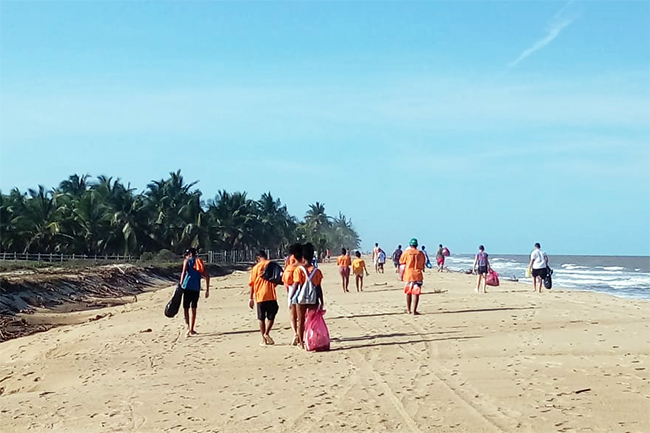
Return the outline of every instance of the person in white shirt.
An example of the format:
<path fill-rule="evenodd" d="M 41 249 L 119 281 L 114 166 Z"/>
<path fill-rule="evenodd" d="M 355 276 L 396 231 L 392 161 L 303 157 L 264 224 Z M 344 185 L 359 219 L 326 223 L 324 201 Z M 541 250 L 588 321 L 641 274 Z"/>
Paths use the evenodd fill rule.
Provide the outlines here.
<path fill-rule="evenodd" d="M 532 269 L 532 273 L 533 281 L 534 291 L 541 293 L 543 286 L 543 282 L 546 277 L 548 270 L 548 257 L 546 253 L 542 251 L 539 243 L 535 243 L 535 248 L 531 254 L 530 258 L 531 258 L 529 267 Z M 537 289 L 537 283 L 539 280 L 539 289 Z"/>

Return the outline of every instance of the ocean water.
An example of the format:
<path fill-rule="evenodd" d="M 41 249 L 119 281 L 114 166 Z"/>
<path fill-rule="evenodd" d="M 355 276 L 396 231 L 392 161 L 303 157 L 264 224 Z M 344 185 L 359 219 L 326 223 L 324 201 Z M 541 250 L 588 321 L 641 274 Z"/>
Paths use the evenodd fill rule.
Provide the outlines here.
<path fill-rule="evenodd" d="M 640 299 L 650 299 L 650 257 L 646 256 L 637 257 L 629 256 L 554 256 L 549 253 L 549 265 L 553 270 L 553 286 L 559 288 L 602 292 L 621 297 Z M 500 278 L 504 280 L 515 278 L 522 284 L 532 285 L 532 279 L 525 277 L 525 271 L 529 263 L 529 256 L 491 254 L 488 251 L 490 263 L 493 269 L 500 274 Z M 450 270 L 460 271 L 471 269 L 474 261 L 474 255 L 461 254 L 448 257 L 446 263 Z"/>

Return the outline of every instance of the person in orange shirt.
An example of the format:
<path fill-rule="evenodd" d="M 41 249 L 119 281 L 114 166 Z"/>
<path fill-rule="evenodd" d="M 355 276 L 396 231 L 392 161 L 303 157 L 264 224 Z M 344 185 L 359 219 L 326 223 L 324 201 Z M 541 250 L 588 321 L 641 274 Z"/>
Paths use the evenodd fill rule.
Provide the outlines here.
<path fill-rule="evenodd" d="M 366 267 L 365 260 L 361 259 L 361 255 L 359 251 L 356 251 L 355 254 L 356 258 L 352 265 L 353 272 L 355 275 L 355 281 L 357 292 L 363 291 L 363 281 L 364 271 L 367 277 L 369 274 Z"/>
<path fill-rule="evenodd" d="M 296 243 L 289 246 L 289 255 L 286 260 L 283 275 L 283 281 L 286 287 L 288 293 L 294 283 L 293 276 L 295 269 L 299 266 L 302 259 L 302 244 Z M 289 295 L 288 296 L 288 304 L 290 315 L 290 324 L 294 335 L 291 344 L 291 345 L 298 345 L 297 327 L 296 320 L 297 322 L 296 308 L 295 304 L 292 304 Z"/>
<path fill-rule="evenodd" d="M 337 258 L 337 265 L 339 268 L 339 273 L 342 280 L 342 284 L 343 292 L 349 292 L 348 288 L 349 284 L 350 274 L 351 259 L 347 252 L 346 248 L 342 248 L 342 255 Z"/>
<path fill-rule="evenodd" d="M 271 338 L 270 334 L 276 315 L 279 309 L 275 289 L 275 284 L 262 278 L 265 269 L 269 262 L 266 252 L 262 250 L 257 253 L 257 263 L 252 269 L 250 275 L 249 285 L 251 289 L 250 293 L 249 306 L 252 310 L 255 304 L 257 305 L 257 315 L 262 336 L 262 341 L 259 345 L 273 345 L 275 341 Z"/>
<path fill-rule="evenodd" d="M 412 238 L 409 243 L 409 248 L 404 251 L 400 257 L 399 264 L 405 266 L 403 280 L 405 284 L 404 292 L 406 295 L 407 312 L 410 314 L 419 315 L 417 309 L 423 283 L 423 272 L 425 268 L 426 260 L 425 256 L 418 248 L 418 239 Z"/>
<path fill-rule="evenodd" d="M 304 343 L 305 319 L 307 310 L 312 309 L 324 304 L 322 287 L 321 286 L 323 276 L 320 270 L 314 266 L 311 262 L 314 252 L 314 246 L 310 243 L 303 245 L 302 254 L 303 257 L 300 265 L 295 270 L 293 276 L 294 284 L 289 292 L 292 302 L 296 302 L 298 347 L 304 348 Z M 315 304 L 303 304 L 299 303 L 295 300 L 295 296 L 306 283 L 310 275 L 311 277 L 311 284 L 317 288 L 318 296 Z"/>

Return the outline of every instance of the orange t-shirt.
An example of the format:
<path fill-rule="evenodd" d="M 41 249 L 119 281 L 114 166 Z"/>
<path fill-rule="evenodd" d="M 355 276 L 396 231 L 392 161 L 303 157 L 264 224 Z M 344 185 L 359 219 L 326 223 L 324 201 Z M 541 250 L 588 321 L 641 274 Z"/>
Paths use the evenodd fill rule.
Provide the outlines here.
<path fill-rule="evenodd" d="M 423 253 L 416 248 L 408 247 L 402 254 L 398 263 L 405 265 L 403 281 L 408 282 L 423 282 L 423 271 L 425 268 L 426 259 Z"/>
<path fill-rule="evenodd" d="M 293 273 L 296 268 L 299 264 L 299 263 L 292 254 L 288 260 L 284 270 L 282 279 L 285 285 L 289 286 L 294 284 Z"/>
<path fill-rule="evenodd" d="M 275 284 L 268 281 L 262 278 L 265 269 L 269 262 L 268 260 L 262 260 L 255 265 L 251 270 L 249 284 L 249 286 L 253 289 L 256 303 L 267 301 L 277 300 L 275 289 Z"/>
<path fill-rule="evenodd" d="M 337 265 L 340 266 L 345 266 L 349 267 L 351 264 L 351 260 L 350 256 L 346 255 L 342 255 L 337 258 Z"/>
<path fill-rule="evenodd" d="M 298 283 L 300 285 L 304 284 L 307 280 L 307 276 L 299 266 L 297 266 L 293 274 L 293 279 L 294 283 Z M 321 269 L 317 269 L 311 279 L 312 283 L 315 285 L 320 285 L 322 281 L 323 276 L 320 270 Z M 303 265 L 309 275 L 313 270 L 314 266 L 310 265 L 306 266 Z"/>

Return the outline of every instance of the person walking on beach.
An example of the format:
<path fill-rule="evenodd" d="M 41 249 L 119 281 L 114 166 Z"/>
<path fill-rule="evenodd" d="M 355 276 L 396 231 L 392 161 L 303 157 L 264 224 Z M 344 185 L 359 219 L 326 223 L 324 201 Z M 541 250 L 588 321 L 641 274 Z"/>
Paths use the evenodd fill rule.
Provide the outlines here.
<path fill-rule="evenodd" d="M 409 242 L 409 247 L 402 254 L 399 261 L 400 265 L 404 265 L 404 274 L 403 279 L 405 282 L 404 292 L 406 295 L 406 302 L 408 314 L 420 315 L 417 309 L 423 283 L 423 272 L 425 268 L 426 259 L 424 253 L 418 249 L 418 242 L 416 238 L 412 238 Z"/>
<path fill-rule="evenodd" d="M 425 259 L 425 266 L 426 268 L 430 268 L 432 267 L 428 253 L 425 248 L 425 246 L 422 246 L 421 250 L 424 255 Z"/>
<path fill-rule="evenodd" d="M 185 251 L 185 256 L 179 284 L 183 290 L 183 299 L 184 317 L 187 328 L 187 336 L 192 336 L 197 334 L 195 328 L 198 302 L 200 295 L 202 276 L 206 282 L 205 298 L 209 298 L 209 290 L 210 278 L 206 271 L 201 260 L 197 256 L 197 252 L 195 248 L 190 248 Z"/>
<path fill-rule="evenodd" d="M 253 309 L 254 305 L 257 304 L 257 316 L 262 337 L 261 346 L 276 344 L 271 337 L 270 333 L 273 326 L 276 315 L 279 309 L 275 288 L 275 284 L 263 278 L 264 270 L 270 262 L 265 251 L 261 249 L 257 255 L 257 263 L 251 270 L 249 283 L 250 291 L 249 308 Z"/>
<path fill-rule="evenodd" d="M 399 273 L 399 261 L 403 251 L 402 250 L 402 246 L 398 245 L 397 249 L 393 252 L 392 257 L 396 273 Z"/>
<path fill-rule="evenodd" d="M 384 272 L 384 267 L 386 259 L 386 253 L 380 248 L 378 253 L 377 260 L 377 267 L 379 272 L 383 274 Z"/>
<path fill-rule="evenodd" d="M 443 251 L 443 245 L 439 243 L 439 247 L 436 253 L 436 260 L 438 267 L 437 272 L 442 272 L 444 268 L 445 257 Z"/>
<path fill-rule="evenodd" d="M 548 269 L 548 262 L 549 260 L 547 254 L 541 250 L 541 246 L 539 243 L 535 243 L 535 248 L 532 252 L 530 258 L 531 258 L 529 266 L 532 270 L 532 274 L 533 280 L 534 291 L 542 292 L 543 282 L 547 275 Z M 537 289 L 537 281 L 539 281 L 539 289 Z"/>
<path fill-rule="evenodd" d="M 298 243 L 295 243 L 289 246 L 289 255 L 285 263 L 285 267 L 283 273 L 283 283 L 285 284 L 288 295 L 290 289 L 294 284 L 293 275 L 294 271 L 300 264 L 302 260 L 302 245 Z M 288 296 L 288 304 L 291 328 L 294 334 L 291 345 L 295 345 L 298 343 L 297 330 L 297 316 L 295 304 L 291 302 L 291 297 Z"/>
<path fill-rule="evenodd" d="M 488 257 L 488 255 L 484 250 L 484 246 L 480 244 L 479 248 L 479 252 L 476 254 L 473 269 L 476 273 L 478 275 L 476 291 L 477 292 L 487 293 L 486 288 L 486 278 L 490 268 Z"/>
<path fill-rule="evenodd" d="M 357 292 L 363 291 L 363 283 L 364 271 L 367 277 L 369 274 L 366 267 L 365 260 L 361 259 L 361 255 L 359 251 L 356 251 L 355 254 L 356 258 L 352 264 L 352 270 L 355 276 L 355 281 Z"/>
<path fill-rule="evenodd" d="M 378 243 L 375 243 L 375 245 L 373 249 L 372 258 L 374 268 L 376 273 L 378 272 L 378 256 L 380 248 L 379 247 Z"/>
<path fill-rule="evenodd" d="M 337 258 L 337 265 L 339 268 L 339 273 L 342 280 L 342 284 L 343 292 L 349 292 L 348 286 L 349 286 L 350 273 L 351 259 L 345 248 L 342 248 L 342 255 Z"/>
<path fill-rule="evenodd" d="M 320 303 L 321 307 L 324 303 L 322 285 L 321 287 L 323 276 L 320 270 L 314 266 L 308 258 L 313 257 L 314 249 L 312 243 L 303 244 L 303 258 L 301 264 L 295 269 L 293 277 L 294 283 L 289 293 L 291 298 L 294 299 L 304 291 L 309 288 L 310 284 L 315 288 L 318 294 L 315 302 L 307 302 L 296 299 L 297 325 L 298 347 L 304 348 L 304 343 L 305 321 L 307 310 L 316 308 Z"/>

